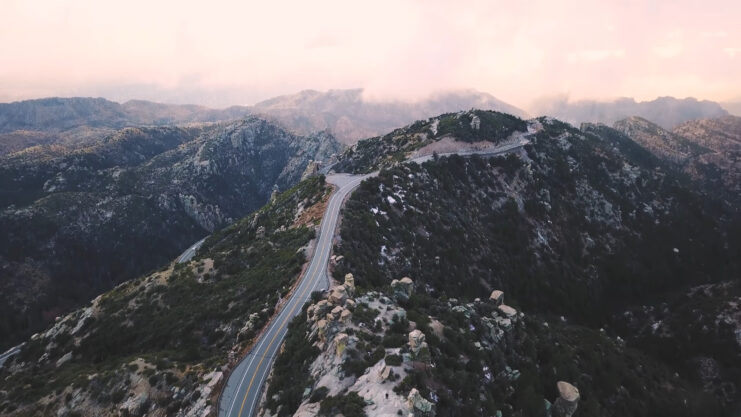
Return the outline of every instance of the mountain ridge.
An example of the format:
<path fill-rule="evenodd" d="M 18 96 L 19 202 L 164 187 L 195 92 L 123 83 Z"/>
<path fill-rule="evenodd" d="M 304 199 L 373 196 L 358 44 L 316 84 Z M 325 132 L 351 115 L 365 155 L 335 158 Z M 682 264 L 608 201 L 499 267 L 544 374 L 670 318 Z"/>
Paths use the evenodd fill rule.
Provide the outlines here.
<path fill-rule="evenodd" d="M 59 314 L 122 281 L 136 276 L 164 262 L 198 239 L 226 225 L 263 205 L 274 191 L 286 189 L 299 181 L 310 161 L 326 159 L 339 151 L 340 145 L 328 134 L 297 136 L 270 122 L 251 116 L 239 121 L 208 126 L 125 128 L 92 146 L 71 152 L 51 153 L 15 153 L 0 159 L 0 227 L 7 233 L 0 246 L 0 267 L 4 272 L 0 326 L 4 346 L 36 330 Z"/>
<path fill-rule="evenodd" d="M 577 125 L 584 122 L 591 123 L 602 123 L 611 125 L 619 120 L 634 116 L 638 116 L 648 120 L 666 129 L 670 130 L 682 123 L 691 120 L 724 116 L 729 114 L 719 103 L 706 100 L 698 100 L 692 97 L 681 99 L 669 96 L 664 96 L 648 101 L 637 101 L 633 98 L 621 98 L 610 101 L 586 100 L 570 101 L 566 98 L 545 99 L 535 103 L 532 112 L 545 116 L 550 116 Z"/>

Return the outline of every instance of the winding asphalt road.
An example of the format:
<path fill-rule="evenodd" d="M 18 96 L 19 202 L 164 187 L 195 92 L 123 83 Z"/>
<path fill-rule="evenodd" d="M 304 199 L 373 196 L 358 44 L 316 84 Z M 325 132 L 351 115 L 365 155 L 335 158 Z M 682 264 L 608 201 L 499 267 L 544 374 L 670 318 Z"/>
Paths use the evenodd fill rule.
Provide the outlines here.
<path fill-rule="evenodd" d="M 253 416 L 261 396 L 263 387 L 279 349 L 287 332 L 287 326 L 291 319 L 301 312 L 303 306 L 308 300 L 313 291 L 326 289 L 330 285 L 327 273 L 328 260 L 332 249 L 332 243 L 341 207 L 344 200 L 363 180 L 379 173 L 375 172 L 367 175 L 335 174 L 326 176 L 326 181 L 339 187 L 331 197 L 323 217 L 317 246 L 310 264 L 304 275 L 299 278 L 299 284 L 281 310 L 276 319 L 270 322 L 250 353 L 242 359 L 230 375 L 223 389 L 218 412 L 218 417 L 242 417 Z M 520 148 L 528 142 L 524 140 L 492 149 L 477 151 L 463 151 L 455 154 L 463 156 L 479 155 L 484 156 L 493 156 L 507 153 Z M 421 163 L 434 158 L 431 154 L 404 161 L 408 163 Z M 439 154 L 439 157 L 448 156 L 454 153 Z M 182 255 L 187 255 L 191 248 Z"/>
<path fill-rule="evenodd" d="M 206 239 L 207 238 L 203 238 L 191 246 L 187 249 L 177 258 L 176 262 L 181 263 L 190 261 L 195 255 L 197 251 L 201 246 Z"/>
<path fill-rule="evenodd" d="M 300 313 L 304 304 L 308 301 L 313 291 L 326 289 L 330 285 L 327 273 L 328 260 L 332 249 L 332 243 L 341 207 L 346 196 L 366 178 L 377 175 L 375 173 L 366 175 L 333 174 L 326 177 L 327 182 L 336 185 L 337 189 L 330 198 L 328 206 L 322 219 L 320 231 L 314 255 L 308 268 L 288 300 L 283 306 L 279 314 L 268 326 L 253 349 L 237 366 L 230 375 L 222 393 L 218 415 L 225 417 L 235 417 L 252 416 L 260 399 L 263 386 L 282 342 L 287 332 L 287 327 L 293 317 Z"/>

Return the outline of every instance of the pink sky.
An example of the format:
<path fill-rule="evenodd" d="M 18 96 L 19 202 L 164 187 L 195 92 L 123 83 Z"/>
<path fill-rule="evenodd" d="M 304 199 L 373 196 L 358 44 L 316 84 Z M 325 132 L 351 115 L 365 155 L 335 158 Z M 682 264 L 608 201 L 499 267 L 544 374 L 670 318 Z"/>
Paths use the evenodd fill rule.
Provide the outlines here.
<path fill-rule="evenodd" d="M 0 102 L 56 95 L 104 96 L 116 100 L 135 98 L 174 102 L 196 102 L 216 106 L 243 104 L 304 89 L 365 88 L 370 97 L 416 98 L 440 90 L 472 87 L 524 108 L 543 96 L 568 94 L 572 99 L 591 98 L 602 99 L 626 96 L 649 100 L 661 95 L 689 96 L 720 101 L 741 100 L 741 1 L 439 1 L 243 1 L 130 0 L 122 1 L 80 0 L 1 0 L 0 5 Z"/>

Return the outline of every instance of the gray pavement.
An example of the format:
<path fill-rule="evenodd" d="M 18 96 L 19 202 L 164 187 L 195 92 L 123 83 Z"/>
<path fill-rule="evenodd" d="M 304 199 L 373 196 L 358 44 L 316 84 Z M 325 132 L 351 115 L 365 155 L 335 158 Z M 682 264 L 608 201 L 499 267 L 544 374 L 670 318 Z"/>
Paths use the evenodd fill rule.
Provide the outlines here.
<path fill-rule="evenodd" d="M 292 318 L 301 312 L 302 307 L 310 298 L 312 291 L 328 289 L 329 279 L 327 275 L 327 268 L 335 230 L 343 201 L 347 195 L 365 179 L 376 174 L 363 175 L 335 174 L 326 177 L 328 182 L 338 187 L 331 197 L 326 211 L 322 220 L 315 252 L 309 266 L 291 296 L 283 306 L 277 316 L 268 326 L 260 337 L 252 351 L 240 362 L 230 375 L 223 390 L 218 412 L 219 416 L 235 417 L 252 416 L 259 402 L 264 384 L 282 342 L 287 332 L 287 327 Z"/>
<path fill-rule="evenodd" d="M 187 249 L 177 258 L 176 263 L 182 263 L 190 261 L 195 255 L 197 251 L 206 239 L 205 237 L 192 245 Z"/>

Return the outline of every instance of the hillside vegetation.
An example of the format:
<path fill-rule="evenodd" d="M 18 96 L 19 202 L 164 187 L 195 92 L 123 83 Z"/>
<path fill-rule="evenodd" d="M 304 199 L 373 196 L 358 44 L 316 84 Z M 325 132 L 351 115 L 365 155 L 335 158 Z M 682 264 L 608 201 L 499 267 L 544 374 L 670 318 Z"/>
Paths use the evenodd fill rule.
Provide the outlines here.
<path fill-rule="evenodd" d="M 25 151 L 0 158 L 0 228 L 5 233 L 0 245 L 0 295 L 0 351 L 41 329 L 58 315 L 87 303 L 90 299 L 117 284 L 166 263 L 195 241 L 262 206 L 274 190 L 283 190 L 297 184 L 310 160 L 324 160 L 339 150 L 339 144 L 330 136 L 319 134 L 307 137 L 297 136 L 257 117 L 227 124 L 191 127 L 126 128 L 91 146 L 71 152 L 43 153 Z"/>
<path fill-rule="evenodd" d="M 552 386 L 564 371 L 549 374 L 553 366 L 539 361 L 552 359 L 550 347 L 566 348 L 554 363 L 557 370 L 566 363 L 576 367 L 571 377 L 580 389 L 591 390 L 575 415 L 719 415 L 731 413 L 738 401 L 736 368 L 714 372 L 741 356 L 741 345 L 728 335 L 735 333 L 731 324 L 737 310 L 731 296 L 715 296 L 720 305 L 713 309 L 711 300 L 680 308 L 681 302 L 660 314 L 657 306 L 678 292 L 698 293 L 695 287 L 736 280 L 741 272 L 741 223 L 735 207 L 705 192 L 701 182 L 681 170 L 673 160 L 661 158 L 617 130 L 602 125 L 586 125 L 580 130 L 550 118 L 529 121 L 528 144 L 507 156 L 489 158 L 456 156 L 435 158 L 425 163 L 389 164 L 377 176 L 364 182 L 347 202 L 335 254 L 342 257 L 333 274 L 337 281 L 350 272 L 359 291 L 384 291 L 395 278 L 413 276 L 416 290 L 433 305 L 452 297 L 469 304 L 498 288 L 505 291 L 534 321 L 520 345 L 510 345 L 535 367 L 520 386 L 533 408 L 528 411 L 501 397 L 481 409 L 458 412 L 466 404 L 480 404 L 475 400 L 457 402 L 468 389 L 476 392 L 481 376 L 459 374 L 440 381 L 441 362 L 402 391 L 405 397 L 413 385 L 421 392 L 427 387 L 436 395 L 422 395 L 436 405 L 439 415 L 485 415 L 509 408 L 511 415 L 543 415 L 537 404 L 553 396 Z M 441 311 L 424 310 L 428 318 L 408 319 L 413 322 L 439 320 L 448 326 Z M 379 344 L 361 336 L 360 352 L 373 352 Z M 649 333 L 663 317 L 668 321 L 666 333 Z M 603 344 L 605 335 L 618 339 L 618 352 Z M 365 153 L 376 161 L 393 156 L 396 148 L 385 154 Z M 677 389 L 648 388 L 653 381 L 662 381 Z M 452 332 L 467 337 L 478 324 Z M 383 138 L 376 138 L 368 148 L 384 149 Z M 460 354 L 452 354 L 450 363 L 468 363 Z M 376 372 L 370 368 L 355 374 L 360 379 Z M 627 323 L 622 318 L 627 309 L 636 319 Z M 553 321 L 571 323 L 564 327 L 553 326 Z M 692 343 L 697 349 L 672 347 Z M 327 395 L 349 394 L 349 388 Z M 450 399 L 444 401 L 441 392 L 449 392 Z M 461 384 L 472 384 L 464 389 L 453 389 Z M 645 329 L 639 333 L 629 331 L 635 327 Z M 534 325 L 547 320 L 549 327 Z M 528 369 L 521 363 L 510 368 Z M 698 342 L 701 333 L 708 340 Z M 643 396 L 646 389 L 655 395 Z"/>
<path fill-rule="evenodd" d="M 158 409 L 158 415 L 201 415 L 210 411 L 224 374 L 251 343 L 273 313 L 280 298 L 285 297 L 299 274 L 306 259 L 304 250 L 314 236 L 319 217 L 297 224 L 296 219 L 305 211 L 327 199 L 330 189 L 325 185 L 323 177 L 313 177 L 279 195 L 262 209 L 209 237 L 194 259 L 186 264 L 172 264 L 150 274 L 123 284 L 95 299 L 89 307 L 74 312 L 60 319 L 48 330 L 34 337 L 24 345 L 22 351 L 0 370 L 0 414 L 12 416 L 55 415 L 123 415 L 140 416 Z"/>
<path fill-rule="evenodd" d="M 528 123 L 518 117 L 493 111 L 472 110 L 464 112 L 445 114 L 425 120 L 421 120 L 403 128 L 397 129 L 386 135 L 362 140 L 341 154 L 333 169 L 339 172 L 366 173 L 391 166 L 407 159 L 412 152 L 445 138 L 452 138 L 460 142 L 488 142 L 495 144 L 503 142 L 516 132 L 526 132 Z"/>

